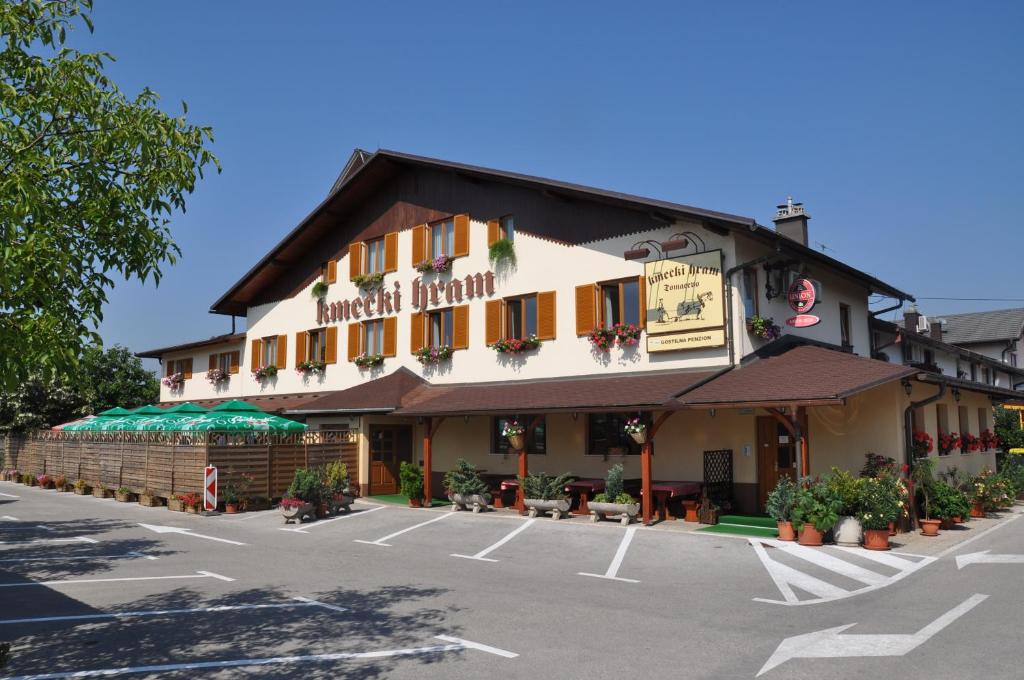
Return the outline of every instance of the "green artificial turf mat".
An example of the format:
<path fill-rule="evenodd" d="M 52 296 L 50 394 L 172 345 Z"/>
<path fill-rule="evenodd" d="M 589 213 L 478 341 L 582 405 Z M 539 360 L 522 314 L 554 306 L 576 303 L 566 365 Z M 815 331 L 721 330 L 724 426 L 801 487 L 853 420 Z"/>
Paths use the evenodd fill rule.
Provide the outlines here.
<path fill-rule="evenodd" d="M 778 534 L 777 529 L 769 529 L 765 527 L 740 525 L 736 524 L 721 524 L 707 526 L 696 530 L 702 532 L 728 534 L 766 538 L 777 538 Z"/>
<path fill-rule="evenodd" d="M 727 514 L 719 516 L 719 523 L 761 527 L 773 529 L 777 529 L 777 522 L 768 516 L 754 515 Z"/>
<path fill-rule="evenodd" d="M 376 495 L 368 496 L 367 500 L 390 504 L 409 506 L 408 498 L 406 496 L 399 494 L 390 494 L 388 495 Z M 450 502 L 435 498 L 431 507 L 437 507 L 446 505 Z"/>

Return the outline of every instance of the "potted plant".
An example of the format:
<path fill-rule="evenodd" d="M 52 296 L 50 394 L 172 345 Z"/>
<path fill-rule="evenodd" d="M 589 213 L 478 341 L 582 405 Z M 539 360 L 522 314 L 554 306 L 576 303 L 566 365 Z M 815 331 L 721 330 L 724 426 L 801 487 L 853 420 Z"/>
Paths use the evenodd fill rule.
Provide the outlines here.
<path fill-rule="evenodd" d="M 223 500 L 226 514 L 238 514 L 241 500 L 238 487 L 234 480 L 229 478 L 223 489 Z"/>
<path fill-rule="evenodd" d="M 358 274 L 350 279 L 359 289 L 366 289 L 378 287 L 382 284 L 384 278 L 384 274 L 380 272 L 368 274 Z"/>
<path fill-rule="evenodd" d="M 169 511 L 178 512 L 183 512 L 185 509 L 183 504 L 181 500 L 181 496 L 173 494 L 167 498 L 167 507 Z"/>
<path fill-rule="evenodd" d="M 970 505 L 965 494 L 945 481 L 936 480 L 933 487 L 933 494 L 934 514 L 941 520 L 940 529 L 948 530 L 953 529 L 963 516 L 969 514 Z"/>
<path fill-rule="evenodd" d="M 935 487 L 934 470 L 935 460 L 928 458 L 922 458 L 914 462 L 911 472 L 911 478 L 917 492 L 921 498 L 921 506 L 923 513 L 923 518 L 919 520 L 922 535 L 931 537 L 939 535 L 940 520 L 934 517 L 934 509 Z"/>
<path fill-rule="evenodd" d="M 923 458 L 933 451 L 934 446 L 932 438 L 927 432 L 921 431 L 915 431 L 912 435 L 912 450 L 915 458 Z"/>
<path fill-rule="evenodd" d="M 94 497 L 101 498 L 110 498 L 110 491 L 102 482 L 98 482 L 92 486 L 92 493 Z"/>
<path fill-rule="evenodd" d="M 454 258 L 442 254 L 432 259 L 426 260 L 417 264 L 415 268 L 419 273 L 443 273 L 449 271 Z"/>
<path fill-rule="evenodd" d="M 132 501 L 132 493 L 129 487 L 123 485 L 115 490 L 115 497 L 118 502 L 123 502 L 127 503 Z"/>
<path fill-rule="evenodd" d="M 86 495 L 91 493 L 91 488 L 86 481 L 82 479 L 79 479 L 74 482 L 73 487 L 73 492 L 77 495 Z"/>
<path fill-rule="evenodd" d="M 444 484 L 452 504 L 451 510 L 470 509 L 475 513 L 487 510 L 492 500 L 487 483 L 482 479 L 474 466 L 464 459 L 460 458 L 456 462 L 456 467 L 445 474 L 444 479 Z"/>
<path fill-rule="evenodd" d="M 839 502 L 839 517 L 834 527 L 834 539 L 837 545 L 856 547 L 861 544 L 863 533 L 862 526 L 858 518 L 862 480 L 854 477 L 847 472 L 833 467 L 830 473 L 824 480 L 831 493 Z"/>
<path fill-rule="evenodd" d="M 414 356 L 418 362 L 424 365 L 433 365 L 451 359 L 453 352 L 452 346 L 445 345 L 434 347 L 423 347 L 413 352 Z"/>
<path fill-rule="evenodd" d="M 502 430 L 502 436 L 507 438 L 510 446 L 513 450 L 522 451 L 525 445 L 524 439 L 525 429 L 518 421 L 506 421 Z"/>
<path fill-rule="evenodd" d="M 295 368 L 295 371 L 304 377 L 316 373 L 322 375 L 325 373 L 326 367 L 326 363 L 321 361 L 307 360 L 298 363 Z"/>
<path fill-rule="evenodd" d="M 987 429 L 981 432 L 979 438 L 980 448 L 984 450 L 990 450 L 999 448 L 1000 444 L 998 436 L 991 431 Z"/>
<path fill-rule="evenodd" d="M 288 497 L 287 496 L 281 499 L 279 506 L 286 525 L 293 521 L 299 524 L 303 523 L 310 515 L 315 515 L 314 505 L 301 499 Z"/>
<path fill-rule="evenodd" d="M 759 338 L 770 341 L 777 339 L 781 336 L 781 328 L 773 322 L 773 318 L 766 318 L 758 315 L 750 316 L 746 321 L 747 330 Z"/>
<path fill-rule="evenodd" d="M 645 423 L 641 421 L 638 417 L 631 418 L 633 419 L 628 420 L 624 427 L 624 431 L 632 437 L 636 443 L 642 445 L 646 443 L 647 439 L 647 427 Z"/>
<path fill-rule="evenodd" d="M 502 339 L 488 346 L 500 354 L 519 354 L 539 348 L 541 341 L 535 334 L 522 338 L 514 338 Z"/>
<path fill-rule="evenodd" d="M 615 334 L 613 330 L 602 326 L 595 328 L 588 333 L 587 337 L 593 349 L 601 352 L 608 353 L 615 342 Z"/>
<path fill-rule="evenodd" d="M 961 453 L 975 452 L 979 451 L 981 447 L 981 442 L 979 438 L 968 432 L 969 433 L 961 433 Z"/>
<path fill-rule="evenodd" d="M 588 505 L 593 523 L 603 519 L 608 515 L 618 515 L 622 524 L 627 525 L 635 520 L 640 508 L 639 503 L 629 494 L 624 492 L 623 481 L 624 468 L 622 464 L 616 464 L 608 470 L 605 481 L 605 491 L 596 495 Z"/>
<path fill-rule="evenodd" d="M 68 490 L 68 484 L 67 479 L 65 475 L 58 475 L 54 480 L 54 488 L 59 492 L 64 492 Z"/>
<path fill-rule="evenodd" d="M 21 484 L 28 486 L 35 486 L 37 482 L 37 476 L 31 473 L 23 473 L 21 476 Z"/>
<path fill-rule="evenodd" d="M 53 489 L 53 482 L 52 478 L 48 475 L 44 473 L 36 477 L 36 485 L 44 489 Z"/>
<path fill-rule="evenodd" d="M 139 494 L 138 501 L 140 505 L 147 507 L 156 507 L 161 505 L 160 500 L 149 488 L 143 488 L 142 492 Z"/>
<path fill-rule="evenodd" d="M 319 280 L 311 287 L 311 294 L 314 299 L 321 300 L 325 298 L 328 292 L 329 286 L 324 280 Z"/>
<path fill-rule="evenodd" d="M 793 523 L 799 534 L 798 543 L 805 546 L 822 546 L 825 532 L 833 527 L 838 518 L 838 512 L 841 504 L 826 484 L 820 480 L 812 482 L 806 478 L 801 481 L 800 488 L 796 495 L 793 512 Z"/>
<path fill-rule="evenodd" d="M 184 373 L 178 372 L 164 377 L 162 380 L 162 384 L 172 390 L 178 390 L 184 387 L 183 386 L 185 381 Z"/>
<path fill-rule="evenodd" d="M 295 470 L 293 480 L 279 506 L 286 523 L 293 521 L 301 523 L 306 516 L 314 514 L 322 501 L 323 485 L 323 480 L 316 470 L 309 470 L 300 468 Z"/>
<path fill-rule="evenodd" d="M 939 454 L 944 456 L 950 454 L 952 451 L 961 447 L 961 442 L 959 433 L 947 433 L 939 432 L 938 445 Z"/>
<path fill-rule="evenodd" d="M 553 519 L 560 519 L 562 515 L 568 515 L 570 507 L 570 501 L 564 490 L 565 486 L 575 478 L 568 473 L 553 477 L 549 476 L 542 472 L 538 474 L 530 474 L 525 477 L 517 477 L 524 497 L 524 503 L 531 519 L 542 513 L 550 512 Z"/>
<path fill-rule="evenodd" d="M 507 263 L 513 265 L 516 263 L 516 257 L 514 245 L 512 241 L 506 238 L 502 238 L 496 240 L 490 244 L 488 251 L 489 262 L 494 266 L 503 263 Z"/>
<path fill-rule="evenodd" d="M 200 499 L 199 494 L 192 492 L 178 495 L 178 499 L 185 512 L 192 514 L 198 514 L 200 509 Z"/>
<path fill-rule="evenodd" d="M 353 361 L 359 369 L 364 369 L 383 364 L 384 356 L 381 354 L 364 354 L 354 358 Z"/>
<path fill-rule="evenodd" d="M 419 508 L 423 506 L 423 498 L 424 482 L 423 471 L 419 466 L 407 461 L 402 461 L 400 467 L 399 475 L 400 489 L 400 493 L 405 496 L 408 500 L 410 507 Z"/>
<path fill-rule="evenodd" d="M 330 513 L 335 516 L 342 511 L 346 513 L 350 512 L 350 507 L 355 498 L 355 494 L 350 487 L 350 479 L 346 464 L 339 460 L 324 465 L 324 478 L 329 497 Z"/>
<path fill-rule="evenodd" d="M 906 510 L 899 487 L 900 481 L 892 475 L 884 474 L 882 476 L 863 478 L 860 494 L 858 518 L 863 528 L 864 548 L 870 550 L 889 550 L 889 525 Z"/>
<path fill-rule="evenodd" d="M 798 488 L 796 482 L 787 475 L 779 479 L 775 487 L 768 495 L 766 501 L 766 513 L 777 522 L 779 536 L 779 540 L 786 541 L 796 541 L 796 534 L 792 522 L 793 514 Z"/>
<path fill-rule="evenodd" d="M 230 379 L 229 373 L 219 368 L 211 368 L 206 373 L 206 380 L 212 385 L 217 385 Z"/>
<path fill-rule="evenodd" d="M 269 365 L 260 367 L 252 371 L 253 378 L 259 381 L 262 381 L 276 376 L 278 372 L 276 365 Z"/>

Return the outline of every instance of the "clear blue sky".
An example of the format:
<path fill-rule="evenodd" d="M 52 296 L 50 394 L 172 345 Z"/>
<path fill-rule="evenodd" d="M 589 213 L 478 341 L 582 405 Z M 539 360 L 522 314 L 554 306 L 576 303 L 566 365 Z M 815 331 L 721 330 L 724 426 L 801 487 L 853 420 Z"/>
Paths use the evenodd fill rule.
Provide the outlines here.
<path fill-rule="evenodd" d="M 1024 2 L 832 2 L 507 3 L 175 2 L 97 1 L 95 35 L 75 31 L 79 47 L 109 50 L 119 59 L 109 72 L 129 94 L 147 84 L 162 95 L 169 111 L 187 99 L 192 121 L 213 125 L 224 173 L 204 181 L 172 228 L 184 256 L 158 287 L 122 283 L 113 293 L 101 331 L 106 341 L 141 350 L 229 331 L 230 318 L 208 314 L 209 305 L 322 199 L 353 147 L 392 149 L 545 176 L 746 215 L 769 225 L 775 205 L 791 194 L 809 207 L 812 240 L 827 244 L 831 254 L 919 296 L 1022 297 L 1024 115 Z M 925 313 L 1018 306 L 1024 304 L 924 302 Z"/>

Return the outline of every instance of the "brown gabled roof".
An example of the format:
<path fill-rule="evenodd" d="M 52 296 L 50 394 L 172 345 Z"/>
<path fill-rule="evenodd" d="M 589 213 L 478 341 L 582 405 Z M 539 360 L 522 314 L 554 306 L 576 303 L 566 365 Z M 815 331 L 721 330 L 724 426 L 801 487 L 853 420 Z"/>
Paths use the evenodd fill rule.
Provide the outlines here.
<path fill-rule="evenodd" d="M 142 358 L 160 358 L 164 355 L 175 352 L 215 345 L 232 343 L 244 341 L 246 337 L 246 333 L 236 333 L 216 336 L 207 339 L 154 349 L 136 353 L 136 356 Z"/>
<path fill-rule="evenodd" d="M 394 414 L 419 416 L 550 412 L 555 411 L 634 410 L 660 408 L 674 397 L 714 377 L 719 371 L 688 372 L 675 370 L 669 371 L 514 381 L 495 383 L 425 385 L 409 393 Z"/>
<path fill-rule="evenodd" d="M 394 411 L 401 406 L 404 398 L 416 389 L 427 385 L 426 381 L 405 367 L 401 367 L 395 371 L 377 379 L 339 391 L 331 392 L 290 409 L 288 414 L 345 413 L 366 412 L 385 413 Z"/>
<path fill-rule="evenodd" d="M 816 346 L 799 346 L 780 355 L 757 360 L 729 371 L 674 400 L 670 407 L 683 408 L 722 408 L 839 403 L 846 398 L 880 385 L 916 374 L 919 370 L 912 367 L 892 364 L 847 353 Z"/>
<path fill-rule="evenodd" d="M 279 414 L 322 396 L 328 393 L 322 392 L 312 393 L 295 393 L 278 395 L 229 397 L 210 399 L 203 399 L 191 400 L 191 402 L 209 409 L 223 402 L 238 399 L 254 405 L 269 413 Z M 183 401 L 163 401 L 156 405 L 162 407 L 175 406 Z"/>

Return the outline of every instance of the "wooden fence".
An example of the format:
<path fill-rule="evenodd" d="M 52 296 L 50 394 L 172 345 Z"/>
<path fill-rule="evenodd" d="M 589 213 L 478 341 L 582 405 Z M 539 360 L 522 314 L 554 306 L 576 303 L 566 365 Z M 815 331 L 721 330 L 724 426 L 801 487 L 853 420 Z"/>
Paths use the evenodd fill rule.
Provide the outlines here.
<path fill-rule="evenodd" d="M 244 472 L 253 478 L 249 494 L 271 498 L 282 496 L 298 468 L 316 466 L 337 460 L 344 462 L 354 478 L 358 472 L 357 446 L 354 434 L 348 431 L 318 431 L 299 434 L 277 436 L 264 433 L 205 433 L 177 436 L 173 433 L 103 433 L 98 437 L 83 433 L 37 433 L 26 438 L 8 437 L 1 441 L 4 468 L 16 468 L 20 473 L 46 474 L 52 477 L 64 476 L 72 483 L 79 479 L 111 489 L 126 487 L 136 494 L 146 490 L 156 496 L 166 498 L 189 492 L 201 493 L 205 466 L 216 465 L 221 486 Z"/>

